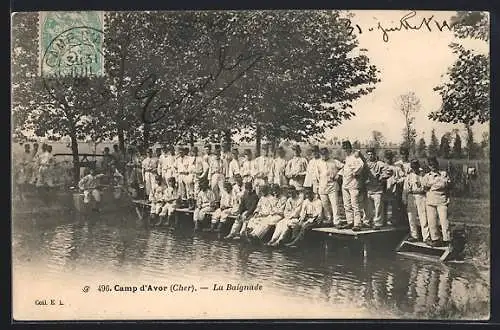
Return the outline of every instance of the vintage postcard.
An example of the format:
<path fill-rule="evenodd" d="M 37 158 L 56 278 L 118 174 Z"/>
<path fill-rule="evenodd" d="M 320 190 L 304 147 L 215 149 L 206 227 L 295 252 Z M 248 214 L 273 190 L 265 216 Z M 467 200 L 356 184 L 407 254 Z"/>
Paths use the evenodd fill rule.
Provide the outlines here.
<path fill-rule="evenodd" d="M 11 62 L 12 230 L 13 319 L 17 321 L 52 320 L 122 320 L 363 319 L 485 320 L 490 318 L 490 47 L 489 12 L 389 10 L 246 10 L 238 11 L 88 11 L 18 12 L 12 14 Z"/>

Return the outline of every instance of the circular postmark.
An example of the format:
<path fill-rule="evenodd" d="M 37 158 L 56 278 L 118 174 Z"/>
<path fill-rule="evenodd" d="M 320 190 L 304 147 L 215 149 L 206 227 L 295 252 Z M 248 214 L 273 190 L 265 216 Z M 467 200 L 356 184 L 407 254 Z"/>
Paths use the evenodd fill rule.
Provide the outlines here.
<path fill-rule="evenodd" d="M 83 26 L 70 28 L 60 33 L 51 40 L 44 51 L 41 63 L 41 72 L 45 89 L 53 98 L 62 104 L 80 109 L 91 109 L 103 104 L 110 98 L 110 90 L 106 88 L 104 75 L 103 32 L 95 28 Z"/>

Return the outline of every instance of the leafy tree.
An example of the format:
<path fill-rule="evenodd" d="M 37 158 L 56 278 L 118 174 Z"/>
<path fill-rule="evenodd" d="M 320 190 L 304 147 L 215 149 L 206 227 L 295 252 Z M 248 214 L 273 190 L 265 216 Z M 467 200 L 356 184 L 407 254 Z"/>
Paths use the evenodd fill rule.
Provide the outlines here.
<path fill-rule="evenodd" d="M 407 147 L 411 154 L 415 154 L 415 146 L 417 134 L 413 124 L 415 119 L 414 114 L 420 110 L 421 106 L 419 98 L 415 94 L 415 93 L 411 91 L 407 93 L 399 96 L 396 100 L 396 107 L 401 113 L 404 117 L 405 121 L 405 127 L 403 130 L 403 144 Z"/>
<path fill-rule="evenodd" d="M 110 137 L 105 129 L 106 113 L 98 110 L 98 106 L 106 97 L 106 90 L 103 86 L 101 78 L 79 78 L 65 77 L 51 78 L 38 75 L 38 43 L 37 39 L 38 31 L 38 13 L 18 13 L 13 16 L 12 24 L 13 28 L 12 40 L 15 55 L 12 59 L 13 77 L 13 121 L 15 134 L 22 134 L 26 132 L 53 140 L 58 140 L 65 136 L 69 136 L 72 150 L 75 182 L 79 177 L 79 163 L 78 140 L 82 140 L 90 134 L 96 139 Z"/>
<path fill-rule="evenodd" d="M 444 158 L 446 159 L 450 158 L 450 153 L 451 149 L 450 146 L 451 136 L 448 132 L 442 135 L 439 148 L 439 156 Z"/>
<path fill-rule="evenodd" d="M 427 147 L 426 146 L 425 138 L 421 137 L 418 142 L 416 149 L 417 157 L 422 158 L 423 158 L 427 156 L 426 151 Z"/>
<path fill-rule="evenodd" d="M 439 151 L 439 145 L 438 140 L 435 133 L 435 129 L 432 129 L 431 134 L 431 139 L 428 148 L 428 155 L 431 156 L 437 156 Z"/>
<path fill-rule="evenodd" d="M 471 127 L 470 126 L 466 126 L 467 137 L 466 138 L 466 151 L 468 159 L 476 159 L 478 155 L 477 156 L 478 147 L 474 140 L 474 135 Z"/>
<path fill-rule="evenodd" d="M 462 143 L 461 138 L 458 132 L 458 128 L 454 130 L 455 136 L 452 151 L 453 157 L 458 159 L 462 157 Z"/>
<path fill-rule="evenodd" d="M 483 123 L 489 121 L 490 117 L 490 101 L 489 92 L 490 88 L 489 65 L 489 55 L 485 54 L 481 54 L 466 48 L 457 43 L 452 43 L 450 46 L 458 57 L 456 61 L 448 71 L 447 76 L 447 81 L 433 89 L 440 94 L 442 101 L 442 106 L 438 111 L 432 112 L 429 116 L 430 119 L 443 122 L 456 123 L 461 123 L 467 125 L 472 125 L 476 122 Z M 452 21 L 455 36 L 459 38 L 472 38 L 489 41 L 489 17 L 487 12 L 458 12 Z"/>

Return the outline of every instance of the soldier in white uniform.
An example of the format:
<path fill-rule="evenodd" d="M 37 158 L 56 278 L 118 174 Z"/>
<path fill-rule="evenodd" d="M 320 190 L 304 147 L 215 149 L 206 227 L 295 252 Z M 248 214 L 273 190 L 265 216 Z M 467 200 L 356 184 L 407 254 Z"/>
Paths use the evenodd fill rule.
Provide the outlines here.
<path fill-rule="evenodd" d="M 339 173 L 344 164 L 338 160 L 330 157 L 330 153 L 327 148 L 323 148 L 320 150 L 321 158 L 316 164 L 318 172 L 318 191 L 323 207 L 323 211 L 325 215 L 325 221 L 327 225 L 332 225 L 336 227 L 340 225 L 339 204 L 340 191 L 339 180 Z"/>
<path fill-rule="evenodd" d="M 235 202 L 237 202 L 232 200 L 237 197 L 232 193 L 233 185 L 227 181 L 224 182 L 221 190 L 220 191 L 220 199 L 219 206 L 212 215 L 211 223 L 211 227 L 208 231 L 220 231 L 222 225 L 227 221 L 228 217 L 232 215 L 236 217 L 239 204 L 237 204 L 235 209 Z"/>
<path fill-rule="evenodd" d="M 359 154 L 353 151 L 351 143 L 348 141 L 343 141 L 342 145 L 347 155 L 341 172 L 342 178 L 342 192 L 343 200 L 347 223 L 343 228 L 352 228 L 353 231 L 357 231 L 361 230 L 361 215 L 362 207 L 360 197 L 360 192 L 362 183 L 360 178 L 364 167 L 363 161 L 359 156 Z"/>
<path fill-rule="evenodd" d="M 299 145 L 294 145 L 292 149 L 296 153 L 288 162 L 285 171 L 286 176 L 289 180 L 289 185 L 295 187 L 298 191 L 302 190 L 307 170 L 308 162 L 306 158 L 301 156 L 301 149 Z"/>
<path fill-rule="evenodd" d="M 184 147 L 179 147 L 179 156 L 176 160 L 176 167 L 178 176 L 178 180 L 179 192 L 181 199 L 188 200 L 187 189 L 187 183 L 189 180 L 189 157 Z"/>
<path fill-rule="evenodd" d="M 253 177 L 256 172 L 255 168 L 255 164 L 252 153 L 250 149 L 246 149 L 244 153 L 245 157 L 245 158 L 241 164 L 240 171 L 240 175 L 242 176 L 243 180 L 244 183 L 249 182 L 253 183 Z"/>
<path fill-rule="evenodd" d="M 231 183 L 234 183 L 234 176 L 237 174 L 241 175 L 240 170 L 240 166 L 238 160 L 238 153 L 237 149 L 233 149 L 233 150 L 231 154 L 228 159 L 228 167 L 226 177 Z"/>
<path fill-rule="evenodd" d="M 146 198 L 150 200 L 151 198 L 152 189 L 155 184 L 155 179 L 157 172 L 158 162 L 158 158 L 153 157 L 153 153 L 152 149 L 148 149 L 146 158 L 142 162 L 142 175 L 145 187 Z"/>
<path fill-rule="evenodd" d="M 314 145 L 311 149 L 312 158 L 309 160 L 308 165 L 306 171 L 306 175 L 304 181 L 304 187 L 307 187 L 312 189 L 314 193 L 318 193 L 318 180 L 319 176 L 318 175 L 317 164 L 320 159 L 319 147 Z"/>
<path fill-rule="evenodd" d="M 429 228 L 430 230 L 431 246 L 444 246 L 451 243 L 451 237 L 448 216 L 448 205 L 450 200 L 449 195 L 449 188 L 451 181 L 447 172 L 439 170 L 439 163 L 435 157 L 429 157 L 428 162 L 430 172 L 425 175 L 422 180 L 422 183 L 426 191 L 426 211 Z"/>
<path fill-rule="evenodd" d="M 158 172 L 162 177 L 163 180 L 166 184 L 170 177 L 174 177 L 177 181 L 175 150 L 172 146 L 165 146 L 163 149 L 162 155 L 160 156 L 158 164 Z"/>
<path fill-rule="evenodd" d="M 269 144 L 263 144 L 262 149 L 262 154 L 255 159 L 255 167 L 254 184 L 254 188 L 257 194 L 261 193 L 260 192 L 260 187 L 264 185 L 269 183 L 269 178 L 272 170 L 273 158 L 269 156 Z"/>
<path fill-rule="evenodd" d="M 408 241 L 418 241 L 420 237 L 419 232 L 420 230 L 422 237 L 422 239 L 425 243 L 430 244 L 430 235 L 426 211 L 426 205 L 425 188 L 423 185 L 423 180 L 424 174 L 417 159 L 413 159 L 411 162 L 411 167 L 410 171 L 405 178 L 404 186 L 404 190 L 408 195 L 408 207 L 407 205 L 408 220 L 411 234 Z"/>
<path fill-rule="evenodd" d="M 45 186 L 52 187 L 54 186 L 53 179 L 53 173 L 55 160 L 51 153 L 53 147 L 46 145 L 42 145 L 42 153 L 39 157 L 38 162 L 39 166 L 38 171 L 38 177 L 36 185 L 37 187 L 41 187 Z"/>
<path fill-rule="evenodd" d="M 217 201 L 220 197 L 220 192 L 223 188 L 222 186 L 224 182 L 223 165 L 220 152 L 213 155 L 213 156 L 208 158 L 208 175 L 210 188 L 215 194 Z"/>
<path fill-rule="evenodd" d="M 35 185 L 37 181 L 38 177 L 39 163 L 39 159 L 40 153 L 38 147 L 38 143 L 33 143 L 33 147 L 31 161 L 31 171 L 32 175 L 29 179 L 29 183 Z"/>
<path fill-rule="evenodd" d="M 195 209 L 195 200 L 200 190 L 200 182 L 203 178 L 202 177 L 204 170 L 203 162 L 202 158 L 198 154 L 198 149 L 195 145 L 191 150 L 189 158 L 187 157 L 189 178 L 186 182 L 188 199 L 188 203 L 189 209 Z"/>
<path fill-rule="evenodd" d="M 383 202 L 384 182 L 382 176 L 385 170 L 385 163 L 377 159 L 374 148 L 367 149 L 367 159 L 366 164 L 368 171 L 366 180 L 367 198 L 365 202 L 366 207 L 365 212 L 366 212 L 365 225 L 372 225 L 374 229 L 378 229 L 384 226 Z"/>
<path fill-rule="evenodd" d="M 205 219 L 208 212 L 213 212 L 215 209 L 215 197 L 213 193 L 209 188 L 208 181 L 202 179 L 199 184 L 200 190 L 197 195 L 196 200 L 196 206 L 194 210 L 193 219 L 195 227 L 195 230 L 199 230 L 202 223 Z"/>
<path fill-rule="evenodd" d="M 270 182 L 276 184 L 280 186 L 283 186 L 288 185 L 288 181 L 286 177 L 285 172 L 287 161 L 285 158 L 285 152 L 283 148 L 279 147 L 277 151 L 278 156 L 274 159 L 270 176 L 271 176 Z"/>

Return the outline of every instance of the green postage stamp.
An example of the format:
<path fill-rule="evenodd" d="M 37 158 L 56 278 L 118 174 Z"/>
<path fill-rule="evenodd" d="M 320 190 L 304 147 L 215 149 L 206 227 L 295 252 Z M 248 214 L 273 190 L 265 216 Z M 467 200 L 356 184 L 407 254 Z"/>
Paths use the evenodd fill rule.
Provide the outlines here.
<path fill-rule="evenodd" d="M 62 12 L 40 12 L 39 17 L 39 64 L 40 75 L 45 78 L 84 77 L 100 76 L 104 75 L 104 57 L 103 53 L 104 33 L 104 16 L 103 12 L 98 11 Z"/>

